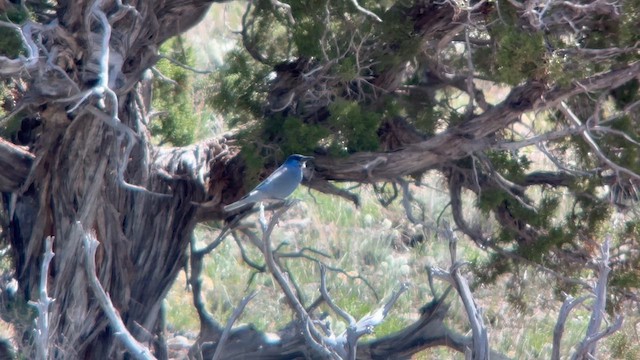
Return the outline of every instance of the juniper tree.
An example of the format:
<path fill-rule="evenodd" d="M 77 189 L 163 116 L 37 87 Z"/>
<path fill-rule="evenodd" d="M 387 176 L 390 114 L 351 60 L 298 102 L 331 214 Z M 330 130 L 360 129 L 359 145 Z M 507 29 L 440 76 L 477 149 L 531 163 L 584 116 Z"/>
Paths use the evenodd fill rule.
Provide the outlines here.
<path fill-rule="evenodd" d="M 635 206 L 640 168 L 638 157 L 639 7 L 638 0 L 578 2 L 328 1 L 256 1 L 247 3 L 238 47 L 228 54 L 224 68 L 209 77 L 217 87 L 207 102 L 223 115 L 232 133 L 186 145 L 191 136 L 170 122 L 150 122 L 152 86 L 148 71 L 159 62 L 158 49 L 202 19 L 212 1 L 29 1 L 1 4 L 0 68 L 4 114 L 0 144 L 1 235 L 18 285 L 12 322 L 25 335 L 20 346 L 24 354 L 32 351 L 30 300 L 38 299 L 46 238 L 53 237 L 55 255 L 49 269 L 50 323 L 49 356 L 53 358 L 123 357 L 124 350 L 91 289 L 85 266 L 84 239 L 98 239 L 97 276 L 126 326 L 137 340 L 154 344 L 157 356 L 163 356 L 161 304 L 186 259 L 194 227 L 200 222 L 227 218 L 221 207 L 236 200 L 290 152 L 316 156 L 313 176 L 305 186 L 357 202 L 357 197 L 335 183 L 393 184 L 410 204 L 409 182 L 417 184 L 434 172 L 445 178 L 455 227 L 471 241 L 492 254 L 491 260 L 476 266 L 488 281 L 521 265 L 541 266 L 567 279 L 588 267 L 612 211 L 628 212 L 613 245 L 611 290 L 618 301 L 630 298 L 638 283 L 638 225 Z M 389 341 L 358 346 L 358 357 L 374 357 L 386 351 L 407 356 L 429 346 L 446 343 L 463 352 L 465 342 L 448 333 L 410 343 L 396 340 L 424 334 L 409 327 Z M 493 217 L 501 227 L 494 233 L 464 217 L 463 192 L 475 199 L 474 206 Z M 268 354 L 298 356 L 318 351 L 297 332 Z M 184 111 L 184 92 L 156 86 L 166 107 L 187 122 L 195 121 Z M 262 339 L 242 333 L 228 354 L 249 356 Z M 223 336 L 223 328 L 204 320 L 200 345 L 214 344 Z M 153 146 L 150 131 L 163 131 L 174 147 Z M 542 157 L 549 162 L 546 168 L 537 165 Z M 497 87 L 505 96 L 489 94 Z M 423 314 L 441 309 L 425 307 Z M 214 346 L 204 353 L 213 357 Z"/>

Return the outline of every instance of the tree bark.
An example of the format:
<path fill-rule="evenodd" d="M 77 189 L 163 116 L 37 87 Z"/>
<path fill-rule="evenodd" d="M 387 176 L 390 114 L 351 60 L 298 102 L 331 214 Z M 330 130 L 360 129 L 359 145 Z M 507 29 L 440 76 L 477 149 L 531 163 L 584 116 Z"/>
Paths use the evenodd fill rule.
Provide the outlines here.
<path fill-rule="evenodd" d="M 45 238 L 53 235 L 55 256 L 51 264 L 49 294 L 54 300 L 50 314 L 52 334 L 49 338 L 50 358 L 74 359 L 121 358 L 123 352 L 91 292 L 83 266 L 82 234 L 78 233 L 76 223 L 94 235 L 100 243 L 96 257 L 98 278 L 130 331 L 141 341 L 148 341 L 157 331 L 161 303 L 185 260 L 187 246 L 197 220 L 198 204 L 213 197 L 208 194 L 209 178 L 200 174 L 224 167 L 231 155 L 212 159 L 227 148 L 214 140 L 195 146 L 178 149 L 155 150 L 149 142 L 144 94 L 139 91 L 143 72 L 156 63 L 158 46 L 168 38 L 183 32 L 203 17 L 211 1 L 161 1 L 129 1 L 127 5 L 119 5 L 114 1 L 60 1 L 48 25 L 25 25 L 42 38 L 25 36 L 29 43 L 41 42 L 46 51 L 34 65 L 28 63 L 20 70 L 32 73 L 27 90 L 21 100 L 27 112 L 40 114 L 42 120 L 36 141 L 26 150 L 0 139 L 0 187 L 10 223 L 6 232 L 14 253 L 19 292 L 23 301 L 36 298 Z M 21 350 L 28 358 L 31 351 L 27 332 Z"/>
<path fill-rule="evenodd" d="M 78 232 L 78 223 L 100 242 L 96 257 L 97 276 L 128 328 L 141 342 L 150 342 L 160 330 L 160 305 L 183 263 L 195 224 L 204 219 L 223 219 L 221 204 L 233 202 L 240 194 L 242 165 L 235 156 L 238 150 L 227 145 L 224 139 L 214 139 L 183 148 L 157 149 L 151 145 L 147 129 L 148 93 L 142 91 L 143 75 L 157 60 L 157 49 L 163 41 L 188 29 L 203 17 L 211 1 L 185 0 L 133 0 L 122 6 L 117 0 L 91 1 L 60 1 L 47 26 L 27 26 L 40 37 L 24 35 L 36 53 L 21 61 L 0 58 L 1 73 L 28 74 L 27 92 L 21 100 L 26 112 L 40 115 L 39 134 L 28 150 L 0 139 L 0 190 L 9 224 L 6 235 L 12 246 L 21 300 L 36 299 L 45 238 L 53 236 L 55 256 L 50 266 L 49 296 L 55 299 L 51 307 L 50 358 L 122 358 L 124 351 L 89 289 L 83 263 L 82 234 Z M 534 80 L 514 88 L 502 102 L 428 139 L 390 121 L 386 151 L 355 154 L 345 158 L 317 157 L 313 186 L 328 191 L 328 180 L 367 182 L 393 180 L 405 175 L 423 172 L 496 146 L 495 133 L 512 124 L 525 112 L 551 108 L 570 95 L 619 86 L 640 74 L 640 62 L 575 82 L 567 87 L 550 87 Z M 383 358 L 407 356 L 429 346 L 446 344 L 459 350 L 470 341 L 448 334 L 439 317 L 424 317 L 401 333 L 357 347 L 359 358 Z M 454 20 L 467 14 L 447 3 L 418 1 L 406 8 L 401 2 L 391 10 L 414 21 L 414 33 L 423 46 L 454 35 L 460 29 Z M 260 355 L 266 358 L 301 357 L 308 353 L 303 337 L 296 333 L 273 345 L 252 328 L 237 329 L 229 338 L 225 358 L 243 358 Z M 273 86 L 279 93 L 268 98 L 274 109 L 292 94 L 304 94 L 303 86 L 280 72 Z M 376 87 L 390 92 L 396 90 L 403 76 L 404 63 L 380 69 L 373 81 Z M 327 116 L 325 104 L 315 104 L 306 111 L 314 121 L 323 121 L 317 116 Z M 30 356 L 29 336 L 25 336 L 21 351 Z M 216 350 L 203 343 L 202 350 L 211 355 Z M 547 178 L 549 182 L 567 180 Z"/>

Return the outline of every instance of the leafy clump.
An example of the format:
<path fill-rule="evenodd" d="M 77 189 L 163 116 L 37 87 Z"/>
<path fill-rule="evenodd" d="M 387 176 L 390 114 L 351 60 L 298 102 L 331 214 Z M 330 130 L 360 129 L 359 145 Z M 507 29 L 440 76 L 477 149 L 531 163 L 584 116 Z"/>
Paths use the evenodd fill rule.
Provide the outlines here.
<path fill-rule="evenodd" d="M 161 75 L 154 78 L 154 96 L 152 105 L 157 116 L 152 119 L 150 128 L 160 143 L 169 143 L 176 146 L 186 145 L 194 142 L 199 136 L 203 121 L 194 110 L 196 104 L 193 98 L 194 92 L 194 81 L 192 72 L 165 59 L 158 61 L 156 68 Z M 191 66 L 194 64 L 193 50 L 186 45 L 181 37 L 176 37 L 166 42 L 161 48 L 162 53 L 180 63 Z"/>
<path fill-rule="evenodd" d="M 329 125 L 336 135 L 333 145 L 338 146 L 346 152 L 365 151 L 373 151 L 377 149 L 379 145 L 377 131 L 381 121 L 381 116 L 374 112 L 364 109 L 355 101 L 338 100 L 333 103 L 329 107 L 331 115 L 329 121 Z"/>
<path fill-rule="evenodd" d="M 18 31 L 12 28 L 0 26 L 0 55 L 7 56 L 7 57 L 14 58 L 21 54 L 24 54 L 24 43 Z M 30 15 L 26 8 L 27 7 L 9 7 L 6 12 L 0 14 L 0 20 L 18 25 L 19 25 L 29 19 Z"/>
<path fill-rule="evenodd" d="M 499 34 L 497 42 L 497 50 L 495 56 L 497 80 L 510 85 L 517 85 L 522 82 L 531 79 L 539 78 L 544 72 L 545 62 L 545 55 L 544 42 L 542 34 L 520 31 L 518 29 L 510 27 L 501 27 L 496 31 Z"/>

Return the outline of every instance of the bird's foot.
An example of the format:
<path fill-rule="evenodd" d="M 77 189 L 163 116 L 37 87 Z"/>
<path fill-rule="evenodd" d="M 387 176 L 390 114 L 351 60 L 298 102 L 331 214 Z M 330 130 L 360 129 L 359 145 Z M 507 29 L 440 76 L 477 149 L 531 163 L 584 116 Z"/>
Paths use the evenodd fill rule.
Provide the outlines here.
<path fill-rule="evenodd" d="M 286 199 L 284 202 L 283 206 L 288 208 L 293 206 L 300 202 L 302 200 L 298 199 Z"/>

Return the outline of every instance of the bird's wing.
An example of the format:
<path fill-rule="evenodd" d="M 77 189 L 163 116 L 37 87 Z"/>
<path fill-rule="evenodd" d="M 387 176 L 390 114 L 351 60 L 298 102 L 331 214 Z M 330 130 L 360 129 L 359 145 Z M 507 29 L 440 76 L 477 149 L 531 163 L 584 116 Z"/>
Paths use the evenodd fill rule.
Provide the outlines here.
<path fill-rule="evenodd" d="M 282 176 L 286 176 L 287 171 L 288 173 L 288 168 L 284 166 L 281 166 L 277 169 L 257 186 L 256 186 L 255 190 L 261 190 L 269 187 L 276 179 L 281 177 Z"/>
<path fill-rule="evenodd" d="M 231 204 L 225 206 L 224 209 L 225 212 L 229 212 L 234 211 L 248 204 L 251 204 L 262 200 L 265 198 L 264 194 L 255 189 L 248 194 L 239 200 Z"/>
<path fill-rule="evenodd" d="M 282 165 L 258 185 L 248 194 L 239 200 L 224 207 L 225 212 L 229 212 L 234 211 L 248 204 L 258 202 L 267 199 L 283 199 L 291 193 L 299 183 L 300 179 L 296 179 L 295 170 L 290 168 L 285 165 Z"/>

